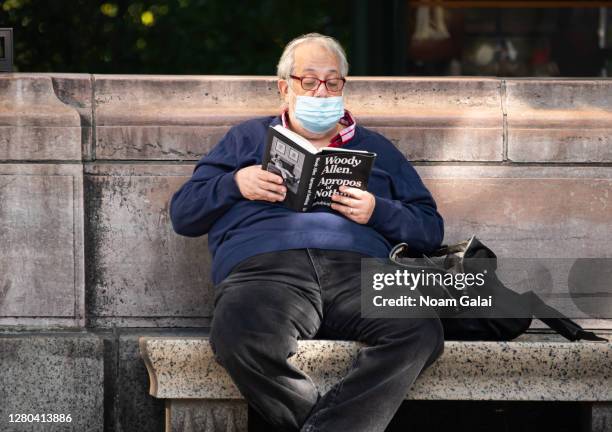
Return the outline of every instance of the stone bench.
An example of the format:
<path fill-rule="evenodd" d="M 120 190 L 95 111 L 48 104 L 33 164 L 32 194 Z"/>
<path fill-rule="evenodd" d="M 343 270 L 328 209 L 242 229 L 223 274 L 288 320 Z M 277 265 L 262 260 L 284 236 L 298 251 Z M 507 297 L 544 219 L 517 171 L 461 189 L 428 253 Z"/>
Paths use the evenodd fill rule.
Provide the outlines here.
<path fill-rule="evenodd" d="M 511 342 L 446 342 L 444 353 L 439 360 L 421 375 L 411 389 L 407 389 L 406 399 L 420 400 L 573 401 L 589 402 L 592 408 L 591 431 L 612 432 L 612 335 L 606 335 L 609 341 L 604 343 L 584 342 L 568 342 L 555 335 L 543 334 L 529 334 Z M 139 342 L 141 355 L 149 373 L 151 396 L 166 400 L 166 432 L 201 431 L 247 431 L 247 405 L 227 373 L 215 360 L 207 339 L 202 337 L 140 337 Z M 352 360 L 363 345 L 357 342 L 318 340 L 299 341 L 298 351 L 289 361 L 309 375 L 323 394 L 349 370 Z"/>

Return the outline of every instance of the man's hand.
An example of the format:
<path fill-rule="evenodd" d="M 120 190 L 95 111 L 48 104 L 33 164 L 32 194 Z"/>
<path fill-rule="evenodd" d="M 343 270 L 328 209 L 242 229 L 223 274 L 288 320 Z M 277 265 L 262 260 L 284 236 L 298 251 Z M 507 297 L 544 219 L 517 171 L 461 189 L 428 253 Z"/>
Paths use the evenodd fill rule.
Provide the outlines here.
<path fill-rule="evenodd" d="M 349 196 L 344 196 L 336 194 L 332 195 L 332 201 L 331 208 L 338 211 L 351 220 L 360 224 L 366 224 L 372 215 L 376 203 L 375 198 L 370 192 L 355 188 L 343 186 L 340 186 L 339 191 Z"/>
<path fill-rule="evenodd" d="M 236 182 L 241 193 L 246 199 L 253 200 L 260 200 L 272 202 L 284 201 L 286 193 L 286 188 L 283 184 L 283 177 L 261 169 L 261 165 L 248 166 L 237 171 L 234 176 Z"/>

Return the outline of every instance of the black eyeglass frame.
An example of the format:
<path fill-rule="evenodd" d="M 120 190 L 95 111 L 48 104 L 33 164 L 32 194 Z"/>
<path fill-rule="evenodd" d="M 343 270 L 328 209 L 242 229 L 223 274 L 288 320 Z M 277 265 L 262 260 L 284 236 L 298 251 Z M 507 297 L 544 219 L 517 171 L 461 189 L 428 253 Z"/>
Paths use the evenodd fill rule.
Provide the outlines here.
<path fill-rule="evenodd" d="M 303 90 L 308 91 L 317 91 L 320 86 L 322 82 L 327 90 L 327 91 L 336 93 L 342 91 L 346 82 L 346 78 L 342 77 L 336 77 L 325 80 L 318 79 L 317 77 L 308 76 L 300 77 L 293 75 L 289 75 L 290 78 L 295 79 L 300 81 L 301 86 Z M 307 78 L 315 80 L 319 83 L 312 89 L 308 89 L 304 88 L 303 81 L 306 77 Z M 328 87 L 327 82 L 334 80 L 338 80 L 342 82 L 340 89 L 336 90 L 332 90 Z"/>

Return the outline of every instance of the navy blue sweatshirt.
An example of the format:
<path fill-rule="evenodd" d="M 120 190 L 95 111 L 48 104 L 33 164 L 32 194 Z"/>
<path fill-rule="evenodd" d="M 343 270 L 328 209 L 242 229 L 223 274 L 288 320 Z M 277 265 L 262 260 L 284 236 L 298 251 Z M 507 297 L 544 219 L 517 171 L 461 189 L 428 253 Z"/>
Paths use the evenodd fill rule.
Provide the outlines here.
<path fill-rule="evenodd" d="M 257 254 L 288 249 L 313 248 L 353 251 L 376 257 L 386 257 L 392 246 L 400 242 L 407 242 L 415 252 L 425 252 L 438 248 L 443 238 L 443 220 L 431 195 L 412 166 L 395 146 L 380 134 L 359 126 L 355 130 L 355 136 L 342 148 L 372 151 L 377 154 L 367 189 L 376 197 L 375 211 L 366 225 L 355 223 L 330 208 L 321 206 L 304 213 L 292 211 L 276 203 L 246 200 L 241 194 L 234 179 L 237 170 L 252 165 L 261 164 L 268 126 L 280 124 L 280 117 L 265 117 L 247 121 L 231 128 L 218 144 L 196 164 L 192 177 L 171 197 L 170 214 L 174 230 L 179 234 L 192 237 L 208 234 L 209 247 L 213 257 L 212 268 L 213 284 L 219 284 L 239 262 Z"/>

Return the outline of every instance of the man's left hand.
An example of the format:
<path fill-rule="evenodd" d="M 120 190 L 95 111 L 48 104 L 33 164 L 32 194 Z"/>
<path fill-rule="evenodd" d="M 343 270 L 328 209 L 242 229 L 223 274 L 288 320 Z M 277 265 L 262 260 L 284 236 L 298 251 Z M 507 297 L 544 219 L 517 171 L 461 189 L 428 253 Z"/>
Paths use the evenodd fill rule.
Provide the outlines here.
<path fill-rule="evenodd" d="M 347 196 L 335 194 L 331 197 L 332 201 L 331 208 L 339 212 L 354 222 L 361 224 L 366 224 L 369 220 L 373 212 L 376 203 L 374 195 L 367 191 L 350 187 L 342 186 L 338 189 Z"/>

